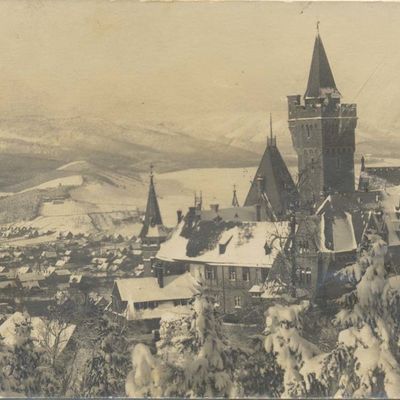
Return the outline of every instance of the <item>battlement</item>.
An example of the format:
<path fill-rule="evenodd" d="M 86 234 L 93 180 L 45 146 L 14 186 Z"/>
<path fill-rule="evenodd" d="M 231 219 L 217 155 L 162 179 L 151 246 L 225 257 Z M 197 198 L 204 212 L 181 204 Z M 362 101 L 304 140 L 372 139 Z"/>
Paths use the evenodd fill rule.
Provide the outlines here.
<path fill-rule="evenodd" d="M 295 119 L 320 118 L 326 117 L 329 118 L 357 118 L 357 108 L 356 104 L 340 104 L 336 99 L 332 99 L 326 104 L 319 102 L 313 102 L 309 101 L 302 104 L 300 95 L 296 95 L 292 96 L 288 96 L 288 114 L 289 120 Z"/>

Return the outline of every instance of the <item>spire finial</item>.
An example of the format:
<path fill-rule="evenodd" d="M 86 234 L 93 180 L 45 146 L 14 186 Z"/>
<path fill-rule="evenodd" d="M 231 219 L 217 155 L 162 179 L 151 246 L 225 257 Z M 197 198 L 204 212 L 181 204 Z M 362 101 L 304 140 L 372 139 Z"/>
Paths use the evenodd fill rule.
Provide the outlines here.
<path fill-rule="evenodd" d="M 150 178 L 151 182 L 153 182 L 154 172 L 154 166 L 152 162 L 150 165 Z"/>
<path fill-rule="evenodd" d="M 319 26 L 320 22 L 319 19 L 316 23 L 317 36 L 318 34 L 319 36 Z"/>
<path fill-rule="evenodd" d="M 267 146 L 273 147 L 276 146 L 276 139 L 273 134 L 272 121 L 272 113 L 270 113 L 270 135 L 267 139 Z"/>
<path fill-rule="evenodd" d="M 271 143 L 272 141 L 273 136 L 272 121 L 272 113 L 270 113 L 270 133 Z"/>

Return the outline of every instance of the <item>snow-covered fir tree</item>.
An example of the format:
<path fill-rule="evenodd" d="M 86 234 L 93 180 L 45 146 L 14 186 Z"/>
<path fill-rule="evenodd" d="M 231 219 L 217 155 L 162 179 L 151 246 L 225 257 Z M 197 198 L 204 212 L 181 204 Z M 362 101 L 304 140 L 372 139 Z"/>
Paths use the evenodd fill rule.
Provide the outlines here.
<path fill-rule="evenodd" d="M 36 347 L 31 336 L 32 326 L 29 315 L 25 315 L 23 320 L 16 324 L 15 329 L 15 345 L 6 352 L 4 372 L 7 388 L 5 389 L 18 393 L 22 393 L 28 396 L 38 395 L 42 393 L 40 384 L 41 378 L 41 360 L 43 352 Z"/>
<path fill-rule="evenodd" d="M 339 309 L 332 322 L 336 325 L 338 333 L 336 341 L 329 351 L 322 352 L 316 345 L 307 340 L 301 335 L 302 317 L 309 312 L 308 305 L 304 303 L 286 306 L 276 305 L 267 310 L 265 348 L 267 352 L 276 351 L 277 362 L 284 371 L 284 390 L 281 395 L 285 397 L 312 396 L 323 397 L 387 397 L 396 398 L 400 397 L 399 350 L 398 338 L 400 331 L 399 316 L 400 306 L 400 276 L 392 275 L 385 266 L 386 244 L 378 236 L 371 236 L 370 244 L 357 263 L 340 271 L 337 277 L 352 283 L 354 288 L 337 301 Z M 315 343 L 321 341 L 317 334 L 312 338 Z"/>
<path fill-rule="evenodd" d="M 102 316 L 100 322 L 99 335 L 97 345 L 92 355 L 87 362 L 83 374 L 83 378 L 80 387 L 79 392 L 87 396 L 120 396 L 124 394 L 125 378 L 130 365 L 128 345 L 124 334 L 123 327 L 107 316 Z"/>
<path fill-rule="evenodd" d="M 160 333 L 161 339 L 157 346 L 157 354 L 152 356 L 149 349 L 145 350 L 142 344 L 134 349 L 132 356 L 134 367 L 127 380 L 127 394 L 132 397 L 137 393 L 153 393 L 157 391 L 165 396 L 214 397 L 228 397 L 234 395 L 233 372 L 233 353 L 226 339 L 222 333 L 221 324 L 214 307 L 204 296 L 196 298 L 193 304 L 193 312 L 190 316 L 173 319 L 167 317 L 161 321 Z M 143 361 L 143 366 L 137 361 L 138 357 Z M 143 375 L 148 379 L 144 384 Z M 164 384 L 165 379 L 168 384 Z"/>

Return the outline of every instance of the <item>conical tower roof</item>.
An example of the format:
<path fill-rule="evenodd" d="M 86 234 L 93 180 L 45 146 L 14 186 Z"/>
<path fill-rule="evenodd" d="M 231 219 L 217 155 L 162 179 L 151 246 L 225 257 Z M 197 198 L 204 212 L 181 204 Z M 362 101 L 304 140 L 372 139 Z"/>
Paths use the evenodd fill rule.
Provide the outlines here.
<path fill-rule="evenodd" d="M 340 96 L 340 94 L 337 88 L 321 38 L 318 31 L 315 40 L 307 87 L 304 97 L 307 98 L 316 98 L 325 97 L 328 93 Z"/>
<path fill-rule="evenodd" d="M 153 166 L 151 166 L 149 190 L 145 216 L 142 231 L 141 229 L 140 237 L 146 236 L 148 232 L 150 227 L 154 227 L 156 226 L 163 225 L 161 214 L 158 202 L 154 184 Z"/>
<path fill-rule="evenodd" d="M 271 135 L 267 142 L 267 146 L 260 163 L 243 206 L 252 206 L 258 204 L 263 204 L 279 219 L 287 213 L 291 204 L 298 200 L 298 192 L 293 180 L 276 144 L 276 138 L 272 134 L 272 125 L 271 128 Z"/>

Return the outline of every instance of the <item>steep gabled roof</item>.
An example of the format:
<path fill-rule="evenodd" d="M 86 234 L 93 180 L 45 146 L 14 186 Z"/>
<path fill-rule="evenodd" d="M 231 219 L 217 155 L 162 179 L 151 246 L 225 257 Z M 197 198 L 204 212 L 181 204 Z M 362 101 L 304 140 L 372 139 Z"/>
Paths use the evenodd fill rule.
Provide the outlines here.
<path fill-rule="evenodd" d="M 304 97 L 307 98 L 315 98 L 324 97 L 329 93 L 341 96 L 336 86 L 326 53 L 319 33 L 318 33 L 315 40 L 307 88 Z"/>
<path fill-rule="evenodd" d="M 142 231 L 141 229 L 140 237 L 145 237 L 148 232 L 150 227 L 158 226 L 163 224 L 160 210 L 155 189 L 152 170 L 151 169 L 150 177 L 150 181 L 146 211 Z"/>
<path fill-rule="evenodd" d="M 260 199 L 263 204 L 268 208 L 272 208 L 272 212 L 279 220 L 279 216 L 286 214 L 291 203 L 297 201 L 298 197 L 298 192 L 287 167 L 276 145 L 276 138 L 271 138 L 268 142 L 266 149 L 260 163 L 244 204 L 245 207 L 253 206 L 259 203 Z M 258 185 L 261 185 L 261 196 L 260 195 Z"/>
<path fill-rule="evenodd" d="M 167 241 L 162 244 L 156 256 L 159 261 L 199 263 L 222 266 L 237 266 L 267 268 L 271 268 L 279 254 L 284 251 L 289 234 L 289 222 L 272 222 L 268 221 L 256 222 L 240 222 L 236 224 L 207 221 L 201 221 L 189 231 L 185 232 L 185 224 L 183 220 Z M 267 252 L 265 248 L 266 243 L 271 251 Z"/>

